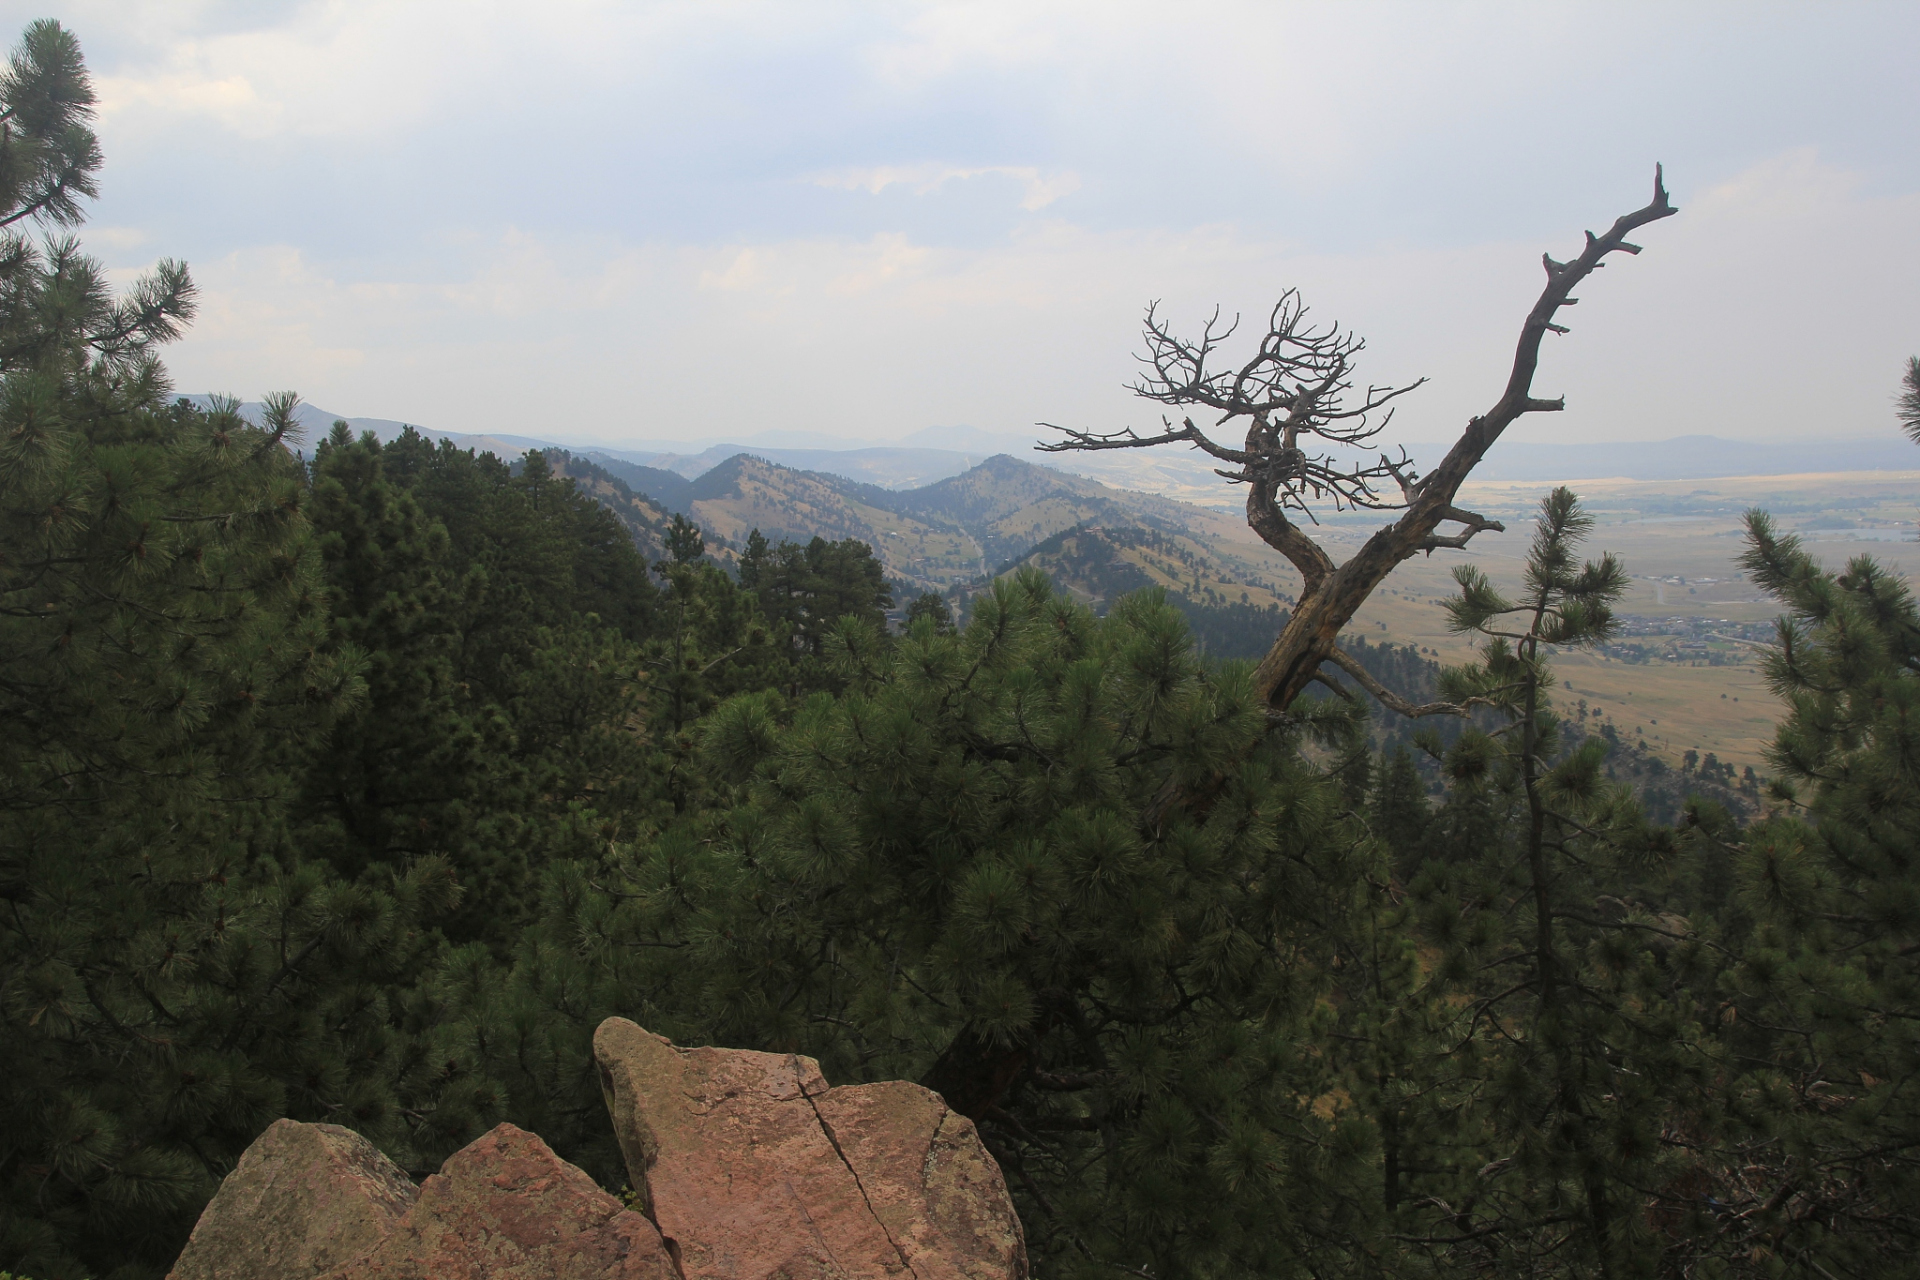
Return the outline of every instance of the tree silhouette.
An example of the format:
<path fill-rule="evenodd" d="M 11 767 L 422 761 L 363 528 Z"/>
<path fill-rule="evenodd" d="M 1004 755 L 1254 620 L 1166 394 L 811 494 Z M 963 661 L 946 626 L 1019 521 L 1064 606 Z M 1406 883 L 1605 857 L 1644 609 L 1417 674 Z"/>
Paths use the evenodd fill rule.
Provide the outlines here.
<path fill-rule="evenodd" d="M 1372 462 L 1343 459 L 1339 451 L 1371 450 L 1391 419 L 1391 403 L 1420 385 L 1369 386 L 1355 396 L 1355 367 L 1365 342 L 1337 325 L 1311 325 L 1297 291 L 1289 290 L 1275 306 L 1254 355 L 1238 367 L 1221 367 L 1216 357 L 1238 324 L 1210 319 L 1197 339 L 1179 338 L 1151 305 L 1146 313 L 1144 374 L 1131 388 L 1144 399 L 1186 411 L 1178 425 L 1163 416 L 1164 431 L 1143 435 L 1131 429 L 1104 433 L 1040 424 L 1062 432 L 1065 438 L 1038 446 L 1045 451 L 1108 450 L 1186 443 L 1224 464 L 1218 474 L 1247 488 L 1247 523 L 1266 543 L 1285 555 L 1303 577 L 1298 605 L 1256 671 L 1256 691 L 1269 706 L 1284 712 L 1331 661 L 1404 714 L 1461 713 L 1462 708 L 1441 702 L 1416 707 L 1374 682 L 1336 643 L 1341 630 L 1395 566 L 1419 553 L 1466 546 L 1475 534 L 1504 526 L 1455 504 L 1462 483 L 1508 426 L 1527 413 L 1560 411 L 1565 400 L 1538 398 L 1531 391 L 1543 335 L 1569 331 L 1554 319 L 1561 308 L 1578 302 L 1570 292 L 1615 252 L 1639 253 L 1626 237 L 1632 230 L 1676 213 L 1657 167 L 1653 199 L 1598 236 L 1588 231 L 1584 249 L 1568 263 L 1542 255 L 1548 282 L 1524 322 L 1508 383 L 1493 407 L 1471 419 L 1440 465 L 1420 477 L 1405 456 L 1380 452 Z M 1303 526 L 1323 506 L 1401 511 L 1399 519 L 1374 534 L 1351 559 L 1339 565 Z M 1230 424 L 1244 431 L 1244 443 L 1229 446 L 1211 433 Z M 1195 424 L 1194 410 L 1218 415 L 1209 429 Z"/>
<path fill-rule="evenodd" d="M 1904 432 L 1917 443 L 1920 443 L 1920 357 L 1910 357 L 1902 383 L 1903 389 L 1896 402 L 1896 412 Z"/>

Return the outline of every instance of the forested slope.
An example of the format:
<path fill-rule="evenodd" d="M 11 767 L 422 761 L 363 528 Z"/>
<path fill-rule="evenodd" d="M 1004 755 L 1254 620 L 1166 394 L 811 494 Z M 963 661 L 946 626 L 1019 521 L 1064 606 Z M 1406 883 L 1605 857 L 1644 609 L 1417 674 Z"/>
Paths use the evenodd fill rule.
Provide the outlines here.
<path fill-rule="evenodd" d="M 624 474 L 582 456 L 556 449 L 543 452 L 546 464 L 574 481 L 577 489 L 608 508 L 625 529 L 644 559 L 650 562 L 666 555 L 666 539 L 675 513 L 684 513 L 686 506 L 667 497 L 656 497 L 651 490 L 635 491 Z M 646 472 L 647 468 L 625 468 L 624 471 Z"/>

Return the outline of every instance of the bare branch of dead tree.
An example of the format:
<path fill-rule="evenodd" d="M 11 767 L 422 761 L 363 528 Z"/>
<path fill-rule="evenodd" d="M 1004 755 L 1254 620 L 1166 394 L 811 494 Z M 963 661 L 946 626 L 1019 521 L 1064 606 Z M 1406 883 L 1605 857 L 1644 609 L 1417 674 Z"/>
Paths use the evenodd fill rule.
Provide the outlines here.
<path fill-rule="evenodd" d="M 1176 336 L 1155 303 L 1148 307 L 1145 325 L 1146 353 L 1138 357 L 1147 370 L 1129 387 L 1141 398 L 1168 405 L 1205 408 L 1218 415 L 1207 429 L 1185 415 L 1178 427 L 1163 417 L 1163 431 L 1143 436 L 1132 429 L 1101 434 L 1042 424 L 1062 432 L 1064 439 L 1039 446 L 1043 451 L 1131 449 L 1183 441 L 1234 467 L 1218 472 L 1233 483 L 1272 483 L 1277 504 L 1312 518 L 1310 502 L 1331 502 L 1335 509 L 1388 509 L 1403 506 L 1404 494 L 1383 495 L 1380 486 L 1408 467 L 1405 454 L 1368 463 L 1341 461 L 1331 449 L 1366 450 L 1392 420 L 1389 402 L 1419 386 L 1425 379 L 1400 387 L 1371 385 L 1355 394 L 1354 366 L 1366 343 L 1335 325 L 1312 325 L 1297 290 L 1288 290 L 1269 314 L 1267 330 L 1253 355 L 1240 365 L 1218 366 L 1220 346 L 1239 328 L 1239 317 L 1223 325 L 1217 309 L 1196 340 Z M 1212 435 L 1224 426 L 1245 434 L 1242 447 L 1222 443 Z"/>
<path fill-rule="evenodd" d="M 1501 523 L 1455 505 L 1460 486 L 1508 426 L 1525 414 L 1563 410 L 1565 401 L 1532 395 L 1540 343 L 1548 332 L 1566 334 L 1557 312 L 1579 301 L 1570 292 L 1615 253 L 1638 254 L 1641 248 L 1625 239 L 1636 229 L 1675 213 L 1657 165 L 1653 197 L 1646 206 L 1618 218 L 1603 236 L 1588 232 L 1582 252 L 1566 263 L 1542 254 L 1547 283 L 1523 323 L 1508 381 L 1495 405 L 1471 420 L 1437 467 L 1420 477 L 1402 449 L 1370 461 L 1351 455 L 1372 449 L 1392 419 L 1393 402 L 1425 382 L 1358 387 L 1354 366 L 1365 342 L 1336 325 L 1313 325 L 1296 289 L 1282 294 L 1252 355 L 1239 365 L 1223 361 L 1221 351 L 1240 325 L 1214 312 L 1195 339 L 1177 336 L 1154 303 L 1146 312 L 1142 374 L 1131 386 L 1141 398 L 1183 410 L 1178 426 L 1166 415 L 1158 432 L 1098 432 L 1041 424 L 1063 435 L 1038 447 L 1047 451 L 1103 450 L 1185 444 L 1226 465 L 1217 473 L 1248 488 L 1247 523 L 1263 540 L 1286 556 L 1303 578 L 1298 604 L 1256 673 L 1257 687 L 1269 706 L 1284 710 L 1315 678 L 1323 661 L 1336 661 L 1338 633 L 1393 568 L 1412 555 L 1465 547 L 1477 533 L 1503 530 Z M 1346 562 L 1338 565 L 1294 517 L 1313 523 L 1313 504 L 1349 509 L 1399 511 L 1398 519 L 1378 531 Z"/>
<path fill-rule="evenodd" d="M 1476 706 L 1492 706 L 1490 699 L 1470 698 L 1458 703 L 1443 701 L 1415 704 L 1388 688 L 1364 668 L 1357 658 L 1336 646 L 1329 655 L 1330 660 L 1384 706 L 1402 716 L 1413 718 L 1441 715 L 1464 717 Z"/>

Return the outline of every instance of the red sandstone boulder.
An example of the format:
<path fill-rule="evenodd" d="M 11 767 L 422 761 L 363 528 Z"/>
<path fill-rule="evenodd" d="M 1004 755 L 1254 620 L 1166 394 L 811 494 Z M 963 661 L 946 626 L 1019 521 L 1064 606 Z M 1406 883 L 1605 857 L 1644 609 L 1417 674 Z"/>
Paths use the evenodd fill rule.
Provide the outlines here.
<path fill-rule="evenodd" d="M 825 1130 L 858 1175 L 869 1206 L 918 1277 L 964 1276 L 972 1280 L 1005 1280 L 1027 1274 L 1023 1235 L 1000 1169 L 982 1144 L 971 1120 L 947 1108 L 939 1094 L 907 1081 L 832 1088 L 814 1100 Z"/>
<path fill-rule="evenodd" d="M 708 1048 L 682 1049 L 622 1018 L 603 1022 L 594 1039 L 605 1091 L 632 1180 L 687 1280 L 800 1280 L 804 1277 L 921 1280 L 1019 1280 L 1026 1275 L 1024 1240 L 1001 1175 L 967 1118 L 951 1112 L 937 1094 L 905 1082 L 829 1088 L 814 1061 L 800 1056 Z"/>
<path fill-rule="evenodd" d="M 267 1129 L 245 1152 L 199 1220 L 168 1280 L 308 1280 L 372 1248 L 391 1231 L 420 1194 L 405 1174 L 361 1136 L 341 1127 L 280 1119 Z"/>
<path fill-rule="evenodd" d="M 456 1153 L 418 1189 L 365 1139 L 342 1128 L 279 1120 L 251 1145 L 202 1216 L 168 1280 L 676 1280 L 675 1269 L 652 1223 L 597 1186 L 585 1172 L 561 1160 L 536 1136 L 505 1123 Z"/>
<path fill-rule="evenodd" d="M 504 1123 L 454 1155 L 421 1186 L 417 1201 L 390 1233 L 363 1256 L 327 1274 L 329 1280 L 674 1280 L 674 1268 L 652 1223 L 597 1186 L 585 1172 L 559 1159 L 538 1136 Z"/>
<path fill-rule="evenodd" d="M 594 1042 L 609 1107 L 646 1215 L 629 1210 L 531 1134 L 505 1124 L 458 1152 L 418 1189 L 364 1138 L 334 1126 L 278 1120 L 249 1148 L 204 1213 L 169 1280 L 1025 1280 L 1025 1244 L 1002 1177 L 971 1124 L 927 1089 L 901 1082 L 829 1088 L 814 1060 L 792 1055 L 675 1046 L 620 1018 L 602 1024 Z"/>

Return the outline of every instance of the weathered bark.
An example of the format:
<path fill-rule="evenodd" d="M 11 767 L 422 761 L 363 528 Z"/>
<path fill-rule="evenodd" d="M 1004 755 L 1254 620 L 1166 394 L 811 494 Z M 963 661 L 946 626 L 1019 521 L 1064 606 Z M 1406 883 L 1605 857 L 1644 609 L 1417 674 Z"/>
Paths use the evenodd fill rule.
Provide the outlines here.
<path fill-rule="evenodd" d="M 1275 708 L 1285 709 L 1303 692 L 1322 663 L 1333 655 L 1338 635 L 1388 574 L 1404 560 L 1444 545 L 1463 546 L 1475 531 L 1496 526 L 1454 506 L 1461 485 L 1508 426 L 1528 412 L 1561 411 L 1565 401 L 1532 398 L 1531 389 L 1542 339 L 1548 331 L 1566 332 L 1553 321 L 1560 308 L 1572 304 L 1571 291 L 1613 252 L 1638 253 L 1625 239 L 1634 229 L 1675 213 L 1657 168 L 1654 197 L 1644 208 L 1618 218 L 1604 236 L 1589 235 L 1581 255 L 1564 265 L 1543 256 L 1548 282 L 1522 327 L 1511 374 L 1502 396 L 1488 412 L 1473 419 L 1438 467 L 1406 488 L 1407 505 L 1400 519 L 1376 532 L 1351 559 L 1336 569 L 1316 544 L 1311 555 L 1297 556 L 1290 548 L 1309 540 L 1272 501 L 1271 491 L 1256 482 L 1249 494 L 1247 519 L 1256 532 L 1300 567 L 1306 582 L 1286 627 L 1256 670 L 1257 688 Z M 1440 539 L 1439 527 L 1450 520 L 1465 525 L 1465 533 Z"/>

